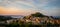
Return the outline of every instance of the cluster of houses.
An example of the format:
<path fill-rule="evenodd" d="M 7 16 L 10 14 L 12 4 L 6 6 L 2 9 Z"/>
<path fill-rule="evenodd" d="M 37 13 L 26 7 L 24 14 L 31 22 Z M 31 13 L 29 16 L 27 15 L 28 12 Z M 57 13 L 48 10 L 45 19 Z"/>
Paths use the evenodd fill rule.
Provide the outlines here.
<path fill-rule="evenodd" d="M 38 24 L 45 24 L 49 23 L 56 24 L 60 24 L 60 20 L 56 20 L 51 17 L 46 17 L 48 16 L 44 17 L 37 17 L 27 16 L 24 18 L 20 18 L 8 20 L 7 21 L 6 20 L 7 24 L 18 22 L 17 23 L 23 22 L 21 23 L 27 23 Z"/>

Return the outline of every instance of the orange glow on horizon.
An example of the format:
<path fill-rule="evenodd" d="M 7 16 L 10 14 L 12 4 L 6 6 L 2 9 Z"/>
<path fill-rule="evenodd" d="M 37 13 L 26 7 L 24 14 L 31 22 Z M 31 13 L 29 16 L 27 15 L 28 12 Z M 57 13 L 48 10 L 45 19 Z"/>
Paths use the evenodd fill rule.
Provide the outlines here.
<path fill-rule="evenodd" d="M 8 8 L 2 7 L 0 7 L 0 14 L 4 14 L 8 15 L 12 14 L 11 15 L 17 14 L 15 15 L 26 15 L 36 12 L 34 11 L 28 10 L 24 10 L 13 7 Z"/>

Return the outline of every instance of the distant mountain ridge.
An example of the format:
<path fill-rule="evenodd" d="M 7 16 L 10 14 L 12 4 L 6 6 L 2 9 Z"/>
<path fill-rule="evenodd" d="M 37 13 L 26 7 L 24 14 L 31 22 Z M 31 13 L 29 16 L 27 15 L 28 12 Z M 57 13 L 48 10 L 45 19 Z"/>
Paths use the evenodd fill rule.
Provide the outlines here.
<path fill-rule="evenodd" d="M 52 16 L 55 18 L 60 18 L 60 16 Z"/>
<path fill-rule="evenodd" d="M 25 16 L 19 15 L 13 15 L 10 17 L 15 18 L 23 18 Z"/>
<path fill-rule="evenodd" d="M 21 18 L 25 16 L 22 15 L 0 15 L 1 16 L 9 17 L 7 16 L 9 16 L 13 18 Z"/>

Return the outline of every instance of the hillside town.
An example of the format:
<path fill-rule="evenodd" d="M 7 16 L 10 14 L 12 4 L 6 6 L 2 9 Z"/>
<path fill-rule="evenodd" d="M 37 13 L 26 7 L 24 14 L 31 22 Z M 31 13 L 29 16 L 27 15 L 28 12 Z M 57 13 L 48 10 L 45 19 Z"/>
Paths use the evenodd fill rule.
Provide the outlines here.
<path fill-rule="evenodd" d="M 40 27 L 40 26 L 45 27 L 46 25 L 49 27 L 50 27 L 50 26 L 47 25 L 49 25 L 51 24 L 51 26 L 52 27 L 56 26 L 54 27 L 60 27 L 60 20 L 59 19 L 55 19 L 51 16 L 47 16 L 42 14 L 38 12 L 37 13 L 26 16 L 19 18 L 15 18 L 3 21 L 0 21 L 0 24 L 8 24 L 5 26 L 8 26 L 10 24 L 14 24 L 25 25 L 25 26 L 28 25 L 40 25 L 38 26 Z M 7 17 L 10 18 L 12 17 Z M 0 18 L 2 18 L 1 16 Z"/>

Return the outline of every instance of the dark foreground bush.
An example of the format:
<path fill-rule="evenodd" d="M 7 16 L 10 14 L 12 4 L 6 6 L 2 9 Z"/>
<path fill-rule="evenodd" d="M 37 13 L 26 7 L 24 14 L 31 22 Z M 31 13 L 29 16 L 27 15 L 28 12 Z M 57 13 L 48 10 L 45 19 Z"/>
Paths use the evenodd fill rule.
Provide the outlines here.
<path fill-rule="evenodd" d="M 39 24 L 41 25 L 37 25 L 27 24 L 21 24 L 21 25 L 16 23 L 14 24 L 10 24 L 5 27 L 59 27 L 60 25 L 58 24 L 48 24 L 44 25 L 43 23 L 43 25 Z"/>

